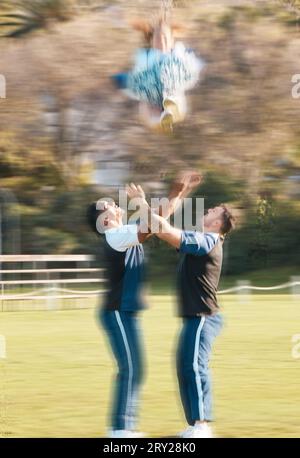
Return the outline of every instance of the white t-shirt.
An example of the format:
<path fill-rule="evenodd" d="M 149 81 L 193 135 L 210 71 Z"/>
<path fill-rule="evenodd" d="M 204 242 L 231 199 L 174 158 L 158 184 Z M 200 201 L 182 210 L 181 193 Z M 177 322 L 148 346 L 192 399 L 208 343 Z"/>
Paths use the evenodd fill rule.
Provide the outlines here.
<path fill-rule="evenodd" d="M 105 231 L 105 235 L 107 243 L 115 250 L 120 252 L 124 252 L 129 248 L 134 246 L 139 245 L 138 234 L 138 226 L 135 224 L 131 224 L 127 225 L 123 225 L 117 228 L 109 229 Z"/>

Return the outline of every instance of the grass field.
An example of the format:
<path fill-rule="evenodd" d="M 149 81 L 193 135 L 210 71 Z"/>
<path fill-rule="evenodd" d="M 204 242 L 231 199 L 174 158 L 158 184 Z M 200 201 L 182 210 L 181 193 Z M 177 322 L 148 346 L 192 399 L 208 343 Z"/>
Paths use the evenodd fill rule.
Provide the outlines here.
<path fill-rule="evenodd" d="M 0 359 L 0 437 L 97 437 L 104 436 L 113 372 L 110 355 L 103 335 L 97 327 L 94 309 L 71 311 L 7 312 L 0 313 L 0 334 L 6 337 L 7 359 Z M 216 342 L 212 364 L 215 392 L 215 431 L 218 437 L 300 437 L 300 359 L 292 359 L 292 336 L 300 333 L 300 302 L 287 295 L 254 296 L 249 303 L 239 303 L 237 296 L 222 296 L 226 324 L 223 333 Z M 141 429 L 153 437 L 172 435 L 184 427 L 183 417 L 178 399 L 174 362 L 174 353 L 179 321 L 174 315 L 174 306 L 171 296 L 149 296 L 151 309 L 143 314 L 143 321 L 148 370 L 141 410 Z"/>

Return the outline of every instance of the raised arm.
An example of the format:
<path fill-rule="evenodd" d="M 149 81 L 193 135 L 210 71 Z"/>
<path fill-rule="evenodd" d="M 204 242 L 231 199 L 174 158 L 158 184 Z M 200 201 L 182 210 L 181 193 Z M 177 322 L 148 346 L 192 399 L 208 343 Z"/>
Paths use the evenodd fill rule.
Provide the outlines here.
<path fill-rule="evenodd" d="M 145 199 L 141 204 L 141 209 L 142 215 L 147 215 L 147 221 L 152 232 L 159 238 L 163 240 L 170 245 L 178 249 L 183 253 L 189 254 L 197 256 L 202 256 L 208 254 L 214 247 L 220 237 L 218 233 L 207 233 L 195 231 L 189 231 L 181 230 L 172 226 L 162 217 L 153 212 L 146 201 Z"/>
<path fill-rule="evenodd" d="M 161 234 L 155 234 L 164 239 L 165 234 L 172 233 L 174 234 L 178 230 L 165 221 L 178 209 L 181 204 L 183 199 L 192 192 L 195 188 L 199 186 L 202 180 L 202 176 L 198 173 L 193 171 L 186 171 L 179 174 L 176 179 L 172 184 L 168 198 L 161 203 L 158 208 L 152 209 L 151 210 L 146 201 L 145 194 L 142 188 L 132 183 L 126 186 L 126 190 L 127 194 L 130 199 L 136 199 L 141 208 L 143 206 L 143 212 L 149 212 L 148 220 L 152 219 L 153 225 L 160 225 L 165 227 Z M 139 242 L 142 243 L 151 236 L 151 229 L 145 230 L 145 222 L 142 221 L 138 233 Z M 173 238 L 173 247 L 175 242 L 174 237 Z M 145 203 L 147 204 L 147 208 L 145 207 Z"/>
<path fill-rule="evenodd" d="M 154 210 L 157 214 L 167 219 L 178 209 L 182 202 L 184 198 L 188 196 L 195 188 L 199 186 L 202 181 L 202 176 L 198 173 L 194 171 L 184 171 L 179 174 L 171 185 L 170 191 L 167 199 L 161 199 L 160 205 L 156 208 Z M 132 183 L 126 186 L 126 190 L 127 194 L 130 199 L 145 199 L 145 194 L 141 187 Z"/>
<path fill-rule="evenodd" d="M 166 219 L 168 219 L 178 209 L 182 202 L 184 198 L 188 196 L 195 188 L 199 186 L 202 180 L 202 176 L 198 173 L 193 171 L 186 171 L 180 173 L 172 184 L 168 198 L 168 202 L 166 206 L 160 206 L 156 211 L 159 215 Z"/>
<path fill-rule="evenodd" d="M 170 225 L 168 221 L 163 217 L 153 212 L 148 205 L 146 200 L 143 205 L 148 212 L 148 219 L 150 227 L 152 228 L 154 227 L 158 229 L 155 231 L 155 235 L 177 249 L 179 249 L 181 242 L 182 232 L 183 231 Z"/>
<path fill-rule="evenodd" d="M 126 185 L 126 192 L 130 200 L 131 199 L 137 199 L 139 204 L 142 202 L 146 202 L 145 194 L 141 186 L 135 186 L 135 184 L 131 183 L 130 185 Z M 137 234 L 139 243 L 143 243 L 152 235 L 150 230 L 147 226 L 144 221 L 141 221 L 139 225 L 138 226 L 138 230 Z"/>
<path fill-rule="evenodd" d="M 138 232 L 138 236 L 140 243 L 146 240 L 150 235 L 154 235 L 151 231 L 154 227 L 158 229 L 154 231 L 156 235 L 172 245 L 178 248 L 180 244 L 181 231 L 177 229 L 172 227 L 165 218 L 159 215 L 156 211 L 151 209 L 146 200 L 144 192 L 142 188 L 139 185 L 135 186 L 132 182 L 129 186 L 128 184 L 126 188 L 127 193 L 130 198 L 135 199 L 140 208 L 141 221 L 140 228 Z M 148 227 L 148 233 L 145 229 L 145 226 Z"/>
<path fill-rule="evenodd" d="M 132 193 L 137 200 L 140 208 L 141 219 L 148 227 L 152 234 L 154 234 L 159 238 L 163 240 L 170 245 L 178 249 L 184 253 L 200 256 L 202 256 L 210 252 L 216 244 L 219 238 L 219 233 L 206 233 L 194 231 L 189 231 L 181 230 L 170 225 L 166 219 L 155 212 L 148 204 L 141 186 L 137 185 L 131 184 Z"/>

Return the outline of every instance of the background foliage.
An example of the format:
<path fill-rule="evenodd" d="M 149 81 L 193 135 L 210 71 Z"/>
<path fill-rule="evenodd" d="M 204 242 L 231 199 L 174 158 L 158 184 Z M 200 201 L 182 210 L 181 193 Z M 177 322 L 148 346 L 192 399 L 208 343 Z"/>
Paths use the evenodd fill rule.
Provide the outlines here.
<path fill-rule="evenodd" d="M 238 211 L 239 227 L 226 244 L 224 271 L 230 276 L 261 269 L 292 267 L 299 264 L 300 129 L 298 120 L 299 101 L 291 97 L 292 75 L 299 72 L 300 44 L 297 2 L 226 2 L 183 1 L 178 3 L 173 16 L 186 26 L 185 36 L 180 38 L 188 43 L 205 59 L 207 66 L 200 85 L 190 94 L 191 111 L 185 123 L 177 128 L 173 137 L 162 136 L 146 131 L 140 123 L 136 111 L 136 105 L 115 91 L 110 82 L 111 75 L 130 66 L 131 58 L 141 38 L 127 26 L 132 17 L 145 17 L 159 11 L 160 1 L 155 2 L 156 8 L 144 1 L 114 1 L 8 0 L 1 2 L 0 72 L 7 79 L 7 98 L 0 101 L 0 188 L 12 190 L 20 203 L 6 210 L 12 219 L 17 212 L 21 219 L 22 253 L 78 253 L 95 252 L 95 244 L 102 245 L 89 233 L 85 223 L 85 209 L 88 202 L 104 195 L 116 196 L 117 187 L 94 182 L 92 173 L 97 161 L 125 162 L 129 167 L 123 181 L 133 179 L 142 183 L 150 195 L 165 195 L 171 179 L 181 167 L 193 167 L 206 173 L 205 184 L 194 194 L 205 198 L 207 208 L 220 202 L 230 202 Z M 175 254 L 156 240 L 151 240 L 156 250 L 151 250 L 152 272 L 159 277 L 174 266 Z M 10 243 L 4 243 L 3 250 L 8 253 L 11 249 Z"/>

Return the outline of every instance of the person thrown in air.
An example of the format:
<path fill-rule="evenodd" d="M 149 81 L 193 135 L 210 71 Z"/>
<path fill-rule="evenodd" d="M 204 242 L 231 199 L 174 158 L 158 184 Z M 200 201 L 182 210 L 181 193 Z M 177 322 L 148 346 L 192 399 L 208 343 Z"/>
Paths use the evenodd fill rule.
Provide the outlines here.
<path fill-rule="evenodd" d="M 123 90 L 130 97 L 139 101 L 139 110 L 142 121 L 151 128 L 161 130 L 165 132 L 172 132 L 173 124 L 183 121 L 187 112 L 186 92 L 194 87 L 198 83 L 201 72 L 205 65 L 203 60 L 197 57 L 193 51 L 189 49 L 180 41 L 175 41 L 175 36 L 180 27 L 161 17 L 153 22 L 136 21 L 132 23 L 133 28 L 143 33 L 146 43 L 146 47 L 138 49 L 135 55 L 133 68 L 128 73 L 118 73 L 112 77 L 118 88 Z"/>

